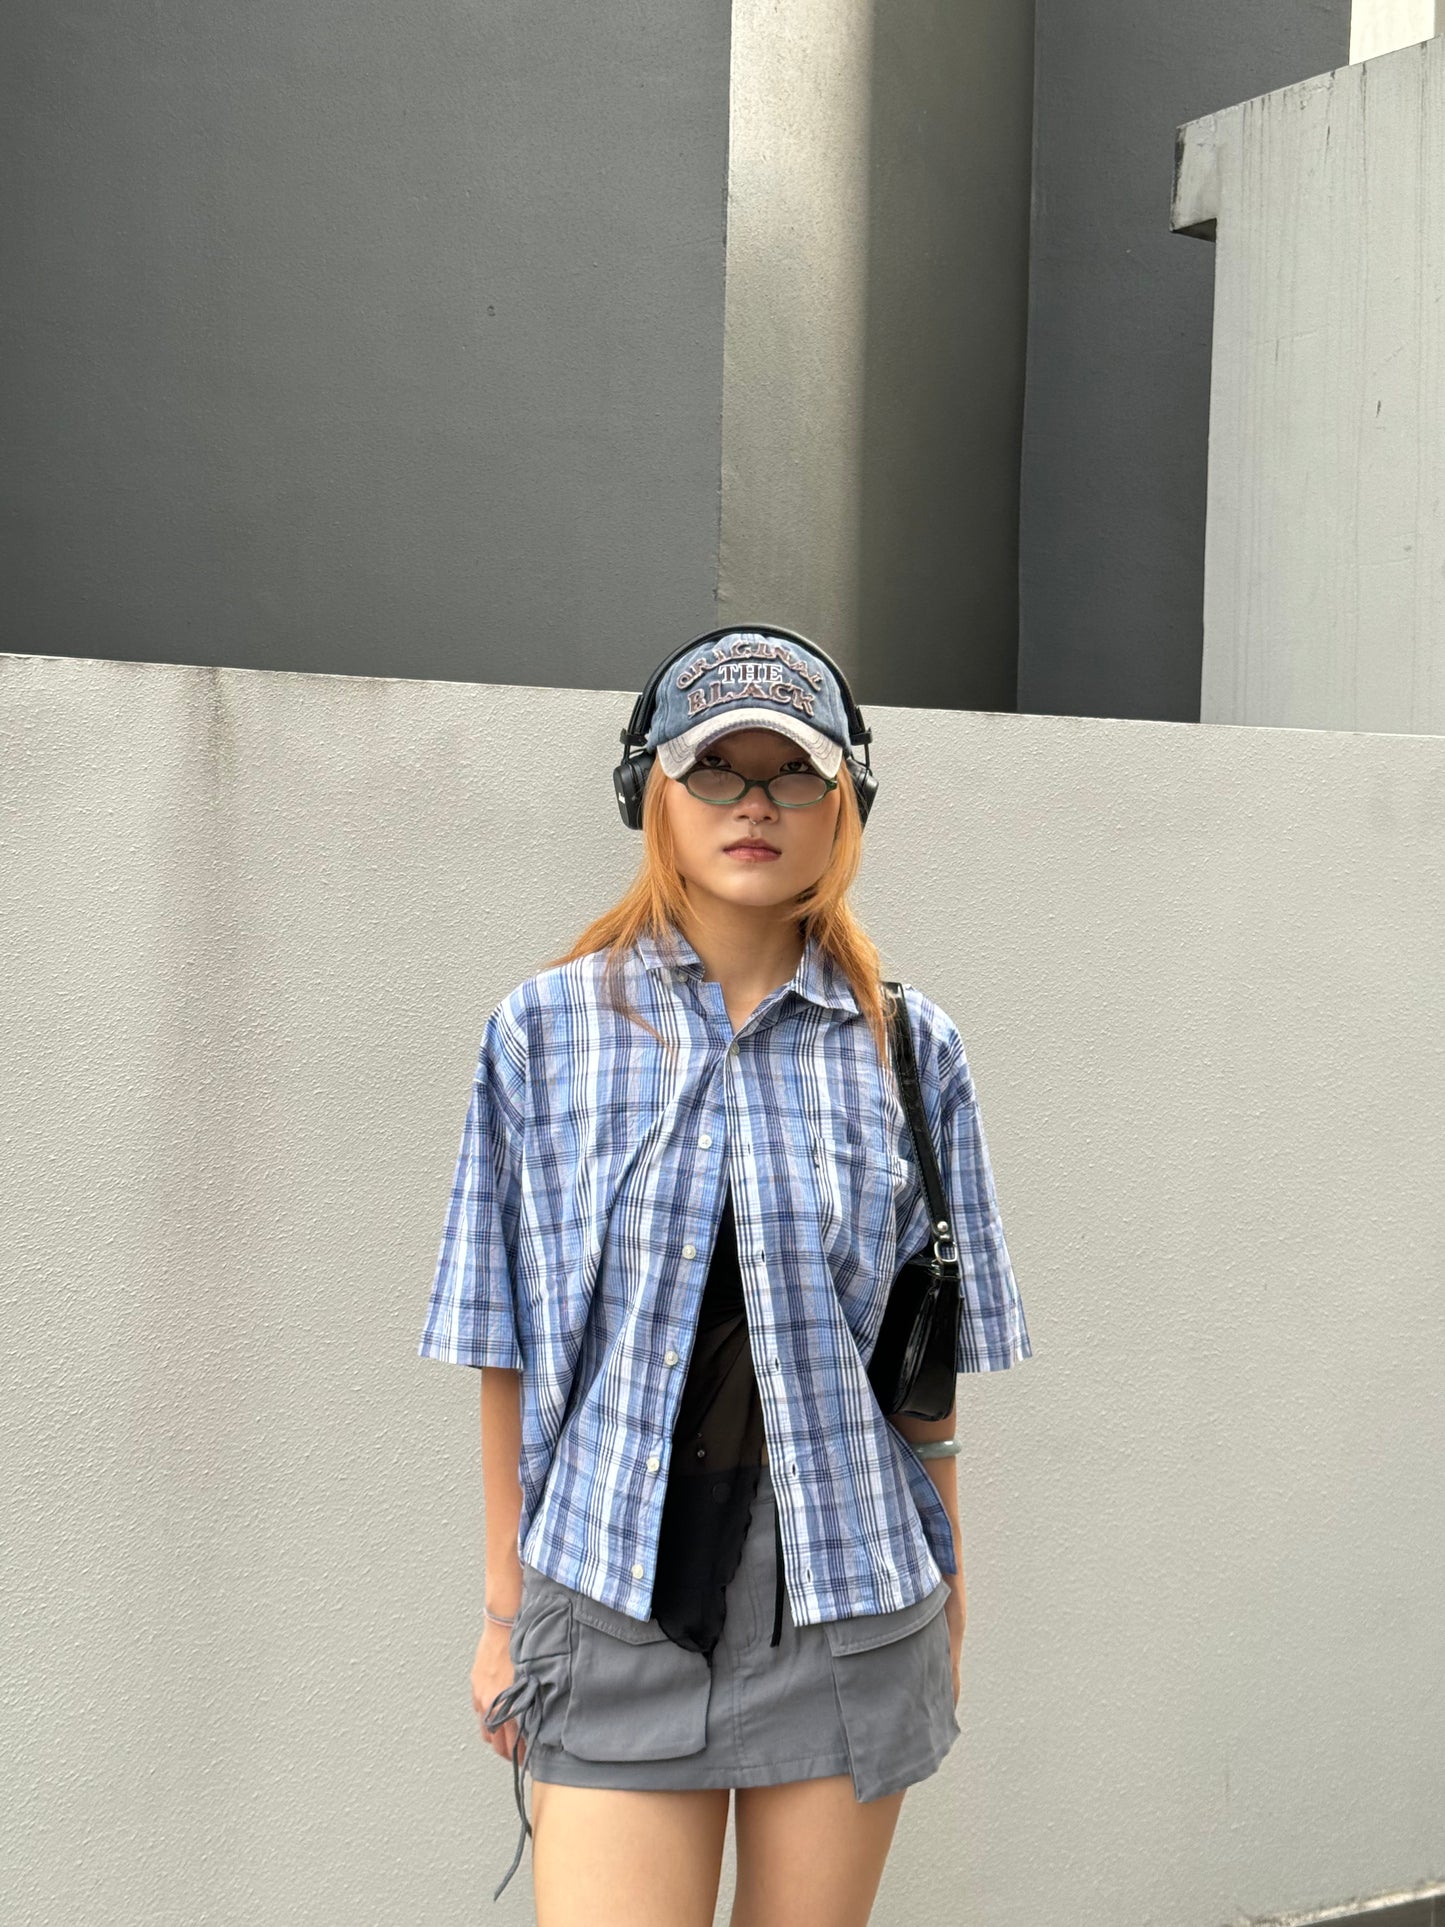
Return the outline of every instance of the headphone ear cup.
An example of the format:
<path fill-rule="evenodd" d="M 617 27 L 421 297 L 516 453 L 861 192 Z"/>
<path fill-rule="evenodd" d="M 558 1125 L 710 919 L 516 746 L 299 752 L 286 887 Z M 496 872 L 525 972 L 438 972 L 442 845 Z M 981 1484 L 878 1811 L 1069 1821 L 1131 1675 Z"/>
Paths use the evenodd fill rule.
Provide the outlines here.
<path fill-rule="evenodd" d="M 643 797 L 655 756 L 655 751 L 641 751 L 628 756 L 616 766 L 614 773 L 614 789 L 622 821 L 626 827 L 641 831 L 643 818 Z"/>
<path fill-rule="evenodd" d="M 858 807 L 861 825 L 866 825 L 877 790 L 877 776 L 872 770 L 850 755 L 845 755 L 844 762 L 852 780 Z"/>

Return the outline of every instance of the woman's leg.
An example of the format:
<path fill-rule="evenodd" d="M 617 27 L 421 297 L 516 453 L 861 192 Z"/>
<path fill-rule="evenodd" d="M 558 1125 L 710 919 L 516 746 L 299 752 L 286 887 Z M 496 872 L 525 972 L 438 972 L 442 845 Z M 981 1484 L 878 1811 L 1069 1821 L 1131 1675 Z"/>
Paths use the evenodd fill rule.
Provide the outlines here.
<path fill-rule="evenodd" d="M 644 1791 L 584 1788 L 532 1780 L 533 1878 L 538 1927 L 713 1927 L 731 1790 Z"/>
<path fill-rule="evenodd" d="M 851 1775 L 843 1774 L 765 1787 L 740 1788 L 735 1791 L 736 1890 L 729 1927 L 866 1927 L 891 1843 L 906 1789 L 861 1804 L 856 1798 Z"/>

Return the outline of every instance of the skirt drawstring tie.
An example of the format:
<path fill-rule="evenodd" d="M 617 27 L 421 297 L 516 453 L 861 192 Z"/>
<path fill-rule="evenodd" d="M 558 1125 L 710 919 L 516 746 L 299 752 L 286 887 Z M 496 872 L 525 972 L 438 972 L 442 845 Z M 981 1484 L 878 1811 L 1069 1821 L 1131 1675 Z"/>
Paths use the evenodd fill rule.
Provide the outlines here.
<path fill-rule="evenodd" d="M 534 1674 L 518 1669 L 509 1685 L 493 1698 L 482 1719 L 487 1732 L 495 1732 L 511 1718 L 518 1720 L 518 1738 L 512 1749 L 515 1800 L 521 1824 L 513 1861 L 493 1895 L 494 1901 L 499 1898 L 519 1866 L 527 1838 L 532 1830 L 526 1810 L 522 1777 L 524 1768 L 519 1757 L 524 1741 L 528 1764 L 540 1706 L 537 1695 L 538 1681 Z"/>

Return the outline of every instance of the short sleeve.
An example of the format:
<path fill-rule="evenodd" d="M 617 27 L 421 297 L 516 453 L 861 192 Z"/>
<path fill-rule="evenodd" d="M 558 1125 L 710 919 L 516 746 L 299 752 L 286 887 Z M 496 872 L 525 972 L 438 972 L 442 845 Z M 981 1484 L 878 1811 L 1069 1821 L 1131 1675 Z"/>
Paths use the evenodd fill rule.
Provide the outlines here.
<path fill-rule="evenodd" d="M 526 1088 L 526 1042 L 504 1002 L 487 1019 L 463 1131 L 419 1355 L 474 1367 L 493 1366 L 522 1369 L 524 1361 L 517 1334 L 515 1281 L 521 1194 L 521 1158 Z"/>
<path fill-rule="evenodd" d="M 1000 1370 L 1032 1356 L 1032 1347 L 1000 1217 L 977 1098 L 961 1038 L 952 1022 L 936 1011 L 940 1027 L 938 1069 L 941 1103 L 939 1166 L 952 1212 L 962 1274 L 956 1369 L 959 1373 Z"/>

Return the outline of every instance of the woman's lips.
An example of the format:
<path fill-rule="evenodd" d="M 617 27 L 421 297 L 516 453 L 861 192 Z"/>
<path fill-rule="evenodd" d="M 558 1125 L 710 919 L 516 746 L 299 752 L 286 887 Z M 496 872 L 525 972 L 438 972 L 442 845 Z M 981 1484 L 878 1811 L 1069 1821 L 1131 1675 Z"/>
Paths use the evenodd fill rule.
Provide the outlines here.
<path fill-rule="evenodd" d="M 726 849 L 723 853 L 734 859 L 745 862 L 767 862 L 775 860 L 781 853 L 771 848 L 758 845 L 737 845 Z"/>

